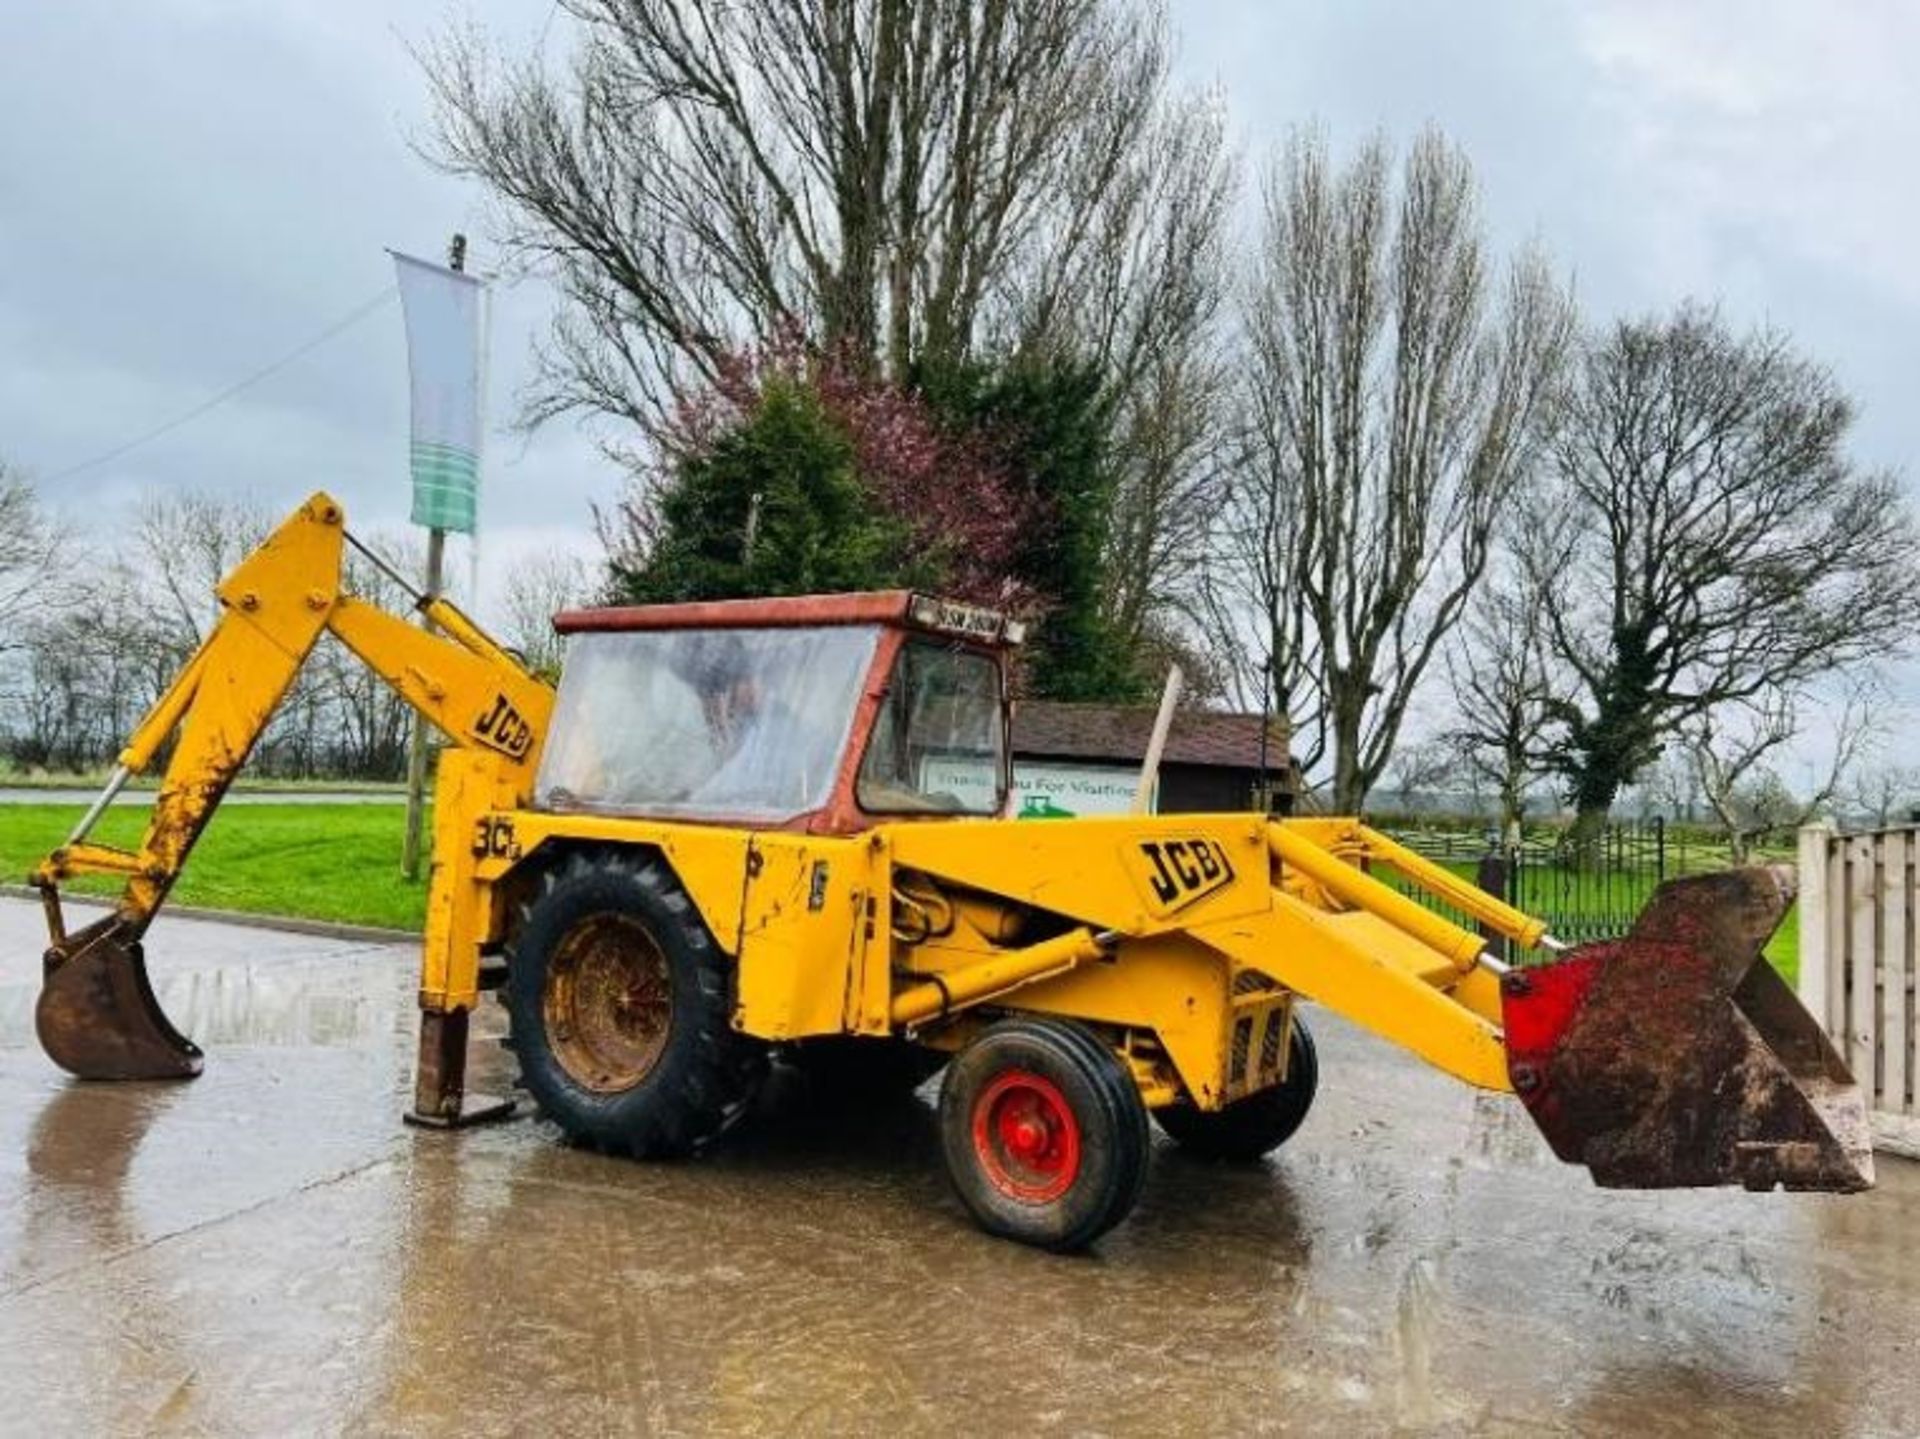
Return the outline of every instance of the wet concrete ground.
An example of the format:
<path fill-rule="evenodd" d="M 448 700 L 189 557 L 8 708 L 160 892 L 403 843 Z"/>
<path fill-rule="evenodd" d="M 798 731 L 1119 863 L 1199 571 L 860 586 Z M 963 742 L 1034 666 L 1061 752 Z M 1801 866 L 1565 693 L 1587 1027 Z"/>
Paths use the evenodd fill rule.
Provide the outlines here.
<path fill-rule="evenodd" d="M 0 901 L 0 1431 L 11 1433 L 390 1433 L 745 1434 L 1432 1432 L 1800 1435 L 1920 1433 L 1920 1166 L 1884 1161 L 1881 1188 L 1863 1197 L 1605 1194 L 1551 1160 L 1512 1102 L 1476 1096 L 1329 1018 L 1320 1023 L 1323 1098 L 1298 1138 L 1265 1168 L 1226 1170 L 1159 1148 L 1142 1209 L 1090 1257 L 1054 1258 L 980 1236 L 947 1191 L 925 1097 L 868 1113 L 827 1110 L 790 1082 L 721 1151 L 695 1163 L 643 1166 L 571 1151 L 534 1120 L 448 1137 L 400 1125 L 410 1057 L 412 958 L 405 949 L 163 920 L 149 941 L 162 998 L 211 1054 L 203 1079 L 171 1086 L 76 1086 L 31 1047 L 31 1004 L 41 940 L 35 907 Z M 504 1082 L 503 1054 L 487 1046 L 476 1079 Z"/>

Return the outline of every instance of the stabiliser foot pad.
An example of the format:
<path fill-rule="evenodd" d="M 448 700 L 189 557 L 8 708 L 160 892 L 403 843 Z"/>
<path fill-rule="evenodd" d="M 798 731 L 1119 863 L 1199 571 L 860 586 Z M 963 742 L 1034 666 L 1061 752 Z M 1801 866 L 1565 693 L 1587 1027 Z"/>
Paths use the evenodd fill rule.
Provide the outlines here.
<path fill-rule="evenodd" d="M 506 1120 L 515 1114 L 517 1106 L 515 1099 L 474 1093 L 462 1096 L 458 1110 L 452 1114 L 426 1113 L 416 1110 L 408 1110 L 403 1115 L 404 1123 L 417 1127 L 443 1130 L 458 1130 Z"/>

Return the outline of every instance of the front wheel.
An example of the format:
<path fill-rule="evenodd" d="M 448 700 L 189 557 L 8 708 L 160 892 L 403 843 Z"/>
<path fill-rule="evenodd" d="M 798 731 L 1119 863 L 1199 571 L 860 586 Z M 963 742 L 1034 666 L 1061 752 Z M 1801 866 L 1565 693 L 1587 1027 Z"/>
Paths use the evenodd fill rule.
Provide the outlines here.
<path fill-rule="evenodd" d="M 1021 1016 L 991 1025 L 949 1065 L 942 1085 L 940 1112 L 944 1157 L 954 1187 L 978 1223 L 990 1233 L 1058 1252 L 1083 1248 L 1125 1218 L 1137 1201 L 1144 1181 L 1149 1145 L 1147 1113 L 1133 1076 L 1110 1047 L 1091 1030 L 1071 1021 Z"/>
<path fill-rule="evenodd" d="M 1154 1112 L 1155 1121 L 1182 1149 L 1204 1158 L 1238 1162 L 1256 1161 L 1289 1140 L 1305 1120 L 1317 1091 L 1317 1055 L 1311 1034 L 1297 1013 L 1292 1017 L 1288 1064 L 1283 1081 L 1212 1111 L 1202 1111 L 1185 1100 Z"/>

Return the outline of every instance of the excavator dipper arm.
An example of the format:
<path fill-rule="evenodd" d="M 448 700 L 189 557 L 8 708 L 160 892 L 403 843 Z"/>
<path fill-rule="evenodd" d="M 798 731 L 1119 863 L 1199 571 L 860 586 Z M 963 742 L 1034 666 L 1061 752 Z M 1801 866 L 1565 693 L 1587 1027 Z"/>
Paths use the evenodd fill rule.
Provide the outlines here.
<path fill-rule="evenodd" d="M 473 779 L 488 781 L 504 804 L 528 793 L 553 703 L 551 691 L 446 600 L 422 598 L 418 608 L 435 629 L 430 631 L 343 592 L 344 516 L 339 503 L 323 493 L 314 495 L 220 584 L 220 617 L 202 645 L 132 735 L 104 792 L 73 832 L 30 876 L 43 895 L 51 935 L 36 1023 L 43 1048 L 59 1064 L 81 1078 L 165 1078 L 198 1074 L 202 1054 L 164 1017 L 147 978 L 141 939 L 232 781 L 268 724 L 321 635 L 329 631 L 450 739 Z M 147 770 L 166 750 L 165 769 L 139 846 L 124 850 L 89 841 L 90 829 L 129 777 Z M 471 1006 L 476 955 L 452 954 L 456 937 L 444 923 L 428 936 L 428 974 L 440 978 L 422 997 L 429 1014 Z M 112 913 L 70 934 L 65 927 L 58 886 L 71 876 L 120 876 L 124 884 Z"/>

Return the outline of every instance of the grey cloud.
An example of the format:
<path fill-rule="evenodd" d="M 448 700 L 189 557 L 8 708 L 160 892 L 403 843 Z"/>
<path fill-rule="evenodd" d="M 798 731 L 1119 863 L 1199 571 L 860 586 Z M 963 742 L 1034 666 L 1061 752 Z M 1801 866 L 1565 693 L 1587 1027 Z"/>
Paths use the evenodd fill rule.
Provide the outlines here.
<path fill-rule="evenodd" d="M 1892 10 L 1719 4 L 1688 8 L 1502 0 L 1476 6 L 1175 0 L 1186 73 L 1223 86 L 1242 148 L 1257 157 L 1293 124 L 1318 118 L 1341 144 L 1379 127 L 1401 137 L 1434 120 L 1467 146 L 1482 172 L 1490 224 L 1507 243 L 1538 236 L 1575 274 L 1589 313 L 1661 308 L 1688 290 L 1722 294 L 1736 318 L 1770 318 L 1792 329 L 1865 402 L 1860 449 L 1875 462 L 1904 465 L 1920 440 L 1920 415 L 1907 398 L 1920 342 L 1920 289 L 1905 258 L 1919 205 L 1904 182 L 1920 123 L 1899 67 L 1913 52 L 1915 22 Z M 0 21 L 0 453 L 45 477 L 179 412 L 297 343 L 391 281 L 384 245 L 435 253 L 455 227 L 474 233 L 477 265 L 486 266 L 480 197 L 425 167 L 407 143 L 425 124 L 423 88 L 406 47 L 457 15 L 438 0 L 305 0 L 267 5 L 224 0 L 9 5 Z M 62 484 L 53 498 L 77 518 L 108 515 L 145 486 L 249 488 L 278 505 L 321 483 L 337 489 L 365 525 L 404 522 L 404 360 L 397 309 L 377 314 L 269 381 L 164 439 Z M 580 432 L 561 426 L 531 440 L 497 436 L 488 458 L 490 555 L 586 532 L 588 503 L 611 493 L 618 479 Z M 532 284 L 499 293 L 494 340 L 493 415 L 503 422 L 547 300 Z M 477 17 L 515 45 L 565 34 L 549 0 L 486 0 Z"/>

